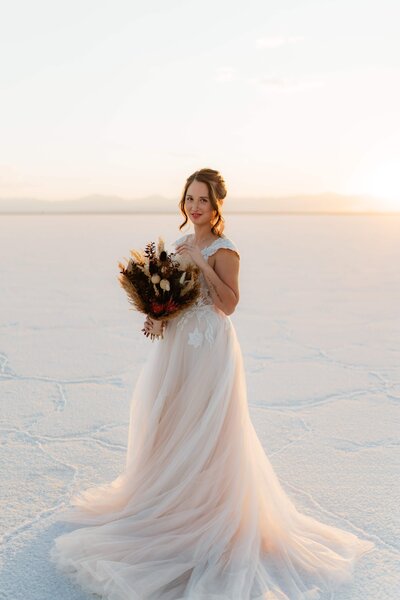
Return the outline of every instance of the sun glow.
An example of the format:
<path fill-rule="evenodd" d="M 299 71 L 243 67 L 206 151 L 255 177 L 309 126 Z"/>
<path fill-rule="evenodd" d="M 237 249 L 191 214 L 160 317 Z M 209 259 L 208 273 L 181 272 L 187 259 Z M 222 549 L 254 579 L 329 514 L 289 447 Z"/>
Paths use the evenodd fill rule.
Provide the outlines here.
<path fill-rule="evenodd" d="M 362 169 L 355 171 L 352 175 L 346 186 L 346 193 L 355 194 L 363 194 L 374 197 L 378 208 L 384 211 L 400 211 L 400 155 L 386 160 L 367 168 L 364 164 Z"/>

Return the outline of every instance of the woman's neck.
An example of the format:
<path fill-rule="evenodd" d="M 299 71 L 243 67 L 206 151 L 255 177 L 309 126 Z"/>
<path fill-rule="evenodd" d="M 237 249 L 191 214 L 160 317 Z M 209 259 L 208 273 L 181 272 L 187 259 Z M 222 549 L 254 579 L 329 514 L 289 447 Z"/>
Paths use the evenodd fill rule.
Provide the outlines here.
<path fill-rule="evenodd" d="M 196 243 L 201 245 L 207 242 L 212 241 L 217 237 L 219 237 L 214 235 L 209 227 L 201 227 L 194 225 L 194 240 Z"/>

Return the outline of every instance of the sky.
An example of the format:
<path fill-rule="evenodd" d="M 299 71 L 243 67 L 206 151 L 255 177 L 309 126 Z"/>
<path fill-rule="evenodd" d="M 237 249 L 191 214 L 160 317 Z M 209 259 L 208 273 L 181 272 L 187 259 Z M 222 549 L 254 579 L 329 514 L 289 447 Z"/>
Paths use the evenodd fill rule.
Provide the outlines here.
<path fill-rule="evenodd" d="M 231 197 L 256 197 L 322 193 L 365 194 L 377 197 L 384 207 L 400 208 L 400 3 L 395 0 L 237 0 L 128 0 L 69 0 L 65 2 L 16 0 L 3 5 L 0 32 L 0 197 L 27 197 L 57 200 L 99 194 L 138 198 L 155 194 L 178 199 L 188 176 L 197 169 L 208 166 L 221 171 Z"/>

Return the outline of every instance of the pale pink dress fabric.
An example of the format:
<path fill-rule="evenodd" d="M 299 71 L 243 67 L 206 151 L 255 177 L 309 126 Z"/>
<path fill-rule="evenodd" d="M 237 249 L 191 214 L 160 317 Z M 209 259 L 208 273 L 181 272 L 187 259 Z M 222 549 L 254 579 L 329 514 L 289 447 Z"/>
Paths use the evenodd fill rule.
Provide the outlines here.
<path fill-rule="evenodd" d="M 241 350 L 231 319 L 213 304 L 202 276 L 202 295 L 195 306 L 168 323 L 163 340 L 154 341 L 133 392 L 125 469 L 114 481 L 80 492 L 58 519 L 82 525 L 56 538 L 49 554 L 60 570 L 85 589 L 110 600 L 300 600 L 321 598 L 352 578 L 356 560 L 374 548 L 373 542 L 360 539 L 351 533 L 318 521 L 299 512 L 281 485 L 255 431 L 249 416 L 245 375 Z M 239 253 L 233 241 L 224 236 L 202 251 L 206 259 L 222 247 Z"/>

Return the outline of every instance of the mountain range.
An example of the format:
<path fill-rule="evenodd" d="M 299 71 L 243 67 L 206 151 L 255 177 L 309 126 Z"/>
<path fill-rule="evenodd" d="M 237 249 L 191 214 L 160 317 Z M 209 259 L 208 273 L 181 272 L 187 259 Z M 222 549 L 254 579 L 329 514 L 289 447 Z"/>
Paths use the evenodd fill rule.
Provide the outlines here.
<path fill-rule="evenodd" d="M 178 210 L 179 198 L 172 199 L 157 195 L 133 199 L 125 199 L 117 196 L 97 195 L 89 195 L 78 199 L 54 200 L 45 200 L 30 198 L 0 198 L 0 214 L 100 214 L 159 213 L 173 213 Z M 278 197 L 254 197 L 250 198 L 226 197 L 224 204 L 224 213 L 296 213 L 330 214 L 377 213 L 381 212 L 378 199 L 370 196 L 348 196 L 327 192 L 322 194 L 306 195 L 298 195 Z"/>

